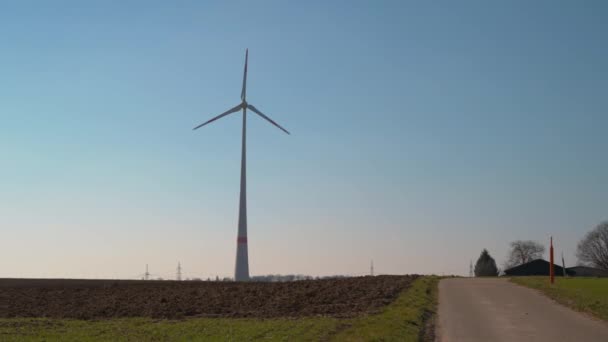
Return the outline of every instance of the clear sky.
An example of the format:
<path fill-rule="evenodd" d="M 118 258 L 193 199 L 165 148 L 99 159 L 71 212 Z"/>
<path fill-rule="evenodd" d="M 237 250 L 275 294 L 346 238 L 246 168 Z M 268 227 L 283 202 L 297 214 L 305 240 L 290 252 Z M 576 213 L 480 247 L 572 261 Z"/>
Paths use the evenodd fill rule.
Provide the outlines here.
<path fill-rule="evenodd" d="M 371 258 L 378 273 L 425 273 L 468 274 L 468 267 L 485 247 L 502 265 L 510 240 L 531 239 L 546 243 L 553 234 L 558 256 L 563 250 L 567 264 L 575 263 L 576 243 L 595 225 L 608 218 L 608 19 L 608 4 L 604 1 L 409 2 L 405 1 L 241 1 L 1 1 L 0 16 L 0 277 L 140 277 L 147 262 L 153 275 L 172 278 L 179 260 L 186 276 L 233 276 L 237 227 L 241 119 L 236 113 L 194 132 L 191 128 L 239 103 L 245 47 L 250 49 L 248 100 L 293 133 L 290 137 L 258 117 L 250 116 L 248 130 L 249 259 L 251 274 L 297 273 L 315 275 L 368 273 Z"/>

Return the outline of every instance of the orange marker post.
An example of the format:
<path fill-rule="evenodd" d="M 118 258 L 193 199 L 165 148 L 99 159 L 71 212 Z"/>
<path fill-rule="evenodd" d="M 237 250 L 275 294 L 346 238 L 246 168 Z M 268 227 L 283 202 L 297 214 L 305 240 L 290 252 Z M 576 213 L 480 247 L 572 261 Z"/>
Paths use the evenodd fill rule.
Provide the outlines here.
<path fill-rule="evenodd" d="M 554 254 L 553 241 L 551 236 L 550 245 L 550 283 L 553 284 L 554 284 Z"/>

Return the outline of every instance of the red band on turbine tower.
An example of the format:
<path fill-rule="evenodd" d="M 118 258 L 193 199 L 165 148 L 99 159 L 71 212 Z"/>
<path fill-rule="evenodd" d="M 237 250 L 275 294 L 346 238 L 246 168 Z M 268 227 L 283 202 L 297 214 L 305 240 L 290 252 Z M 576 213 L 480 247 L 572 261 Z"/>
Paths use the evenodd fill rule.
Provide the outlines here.
<path fill-rule="evenodd" d="M 244 236 L 239 236 L 237 239 L 237 243 L 240 244 L 247 244 L 247 238 L 246 236 L 242 237 Z"/>

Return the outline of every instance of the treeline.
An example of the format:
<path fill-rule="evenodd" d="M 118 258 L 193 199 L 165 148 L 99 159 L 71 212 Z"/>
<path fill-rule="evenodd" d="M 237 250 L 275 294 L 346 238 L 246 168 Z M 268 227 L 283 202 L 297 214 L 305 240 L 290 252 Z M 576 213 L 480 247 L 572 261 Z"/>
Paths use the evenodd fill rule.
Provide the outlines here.
<path fill-rule="evenodd" d="M 344 278 L 348 278 L 348 276 L 339 275 L 325 276 L 320 277 L 318 276 L 315 277 L 307 275 L 281 275 L 277 274 L 275 275 L 266 275 L 254 276 L 250 277 L 250 281 L 259 282 L 287 282 L 307 280 L 329 279 Z"/>
<path fill-rule="evenodd" d="M 307 275 L 295 274 L 282 275 L 280 274 L 272 274 L 270 275 L 263 275 L 251 276 L 249 281 L 254 282 L 288 282 L 308 280 L 331 279 L 346 278 L 350 278 L 351 276 L 340 275 L 322 276 L 315 276 L 315 277 Z M 204 279 L 195 277 L 193 278 L 186 278 L 182 281 L 203 281 L 226 282 L 230 282 L 235 280 L 231 277 L 227 277 L 219 278 L 221 277 L 210 278 Z M 163 278 L 159 278 L 155 280 L 163 280 Z"/>

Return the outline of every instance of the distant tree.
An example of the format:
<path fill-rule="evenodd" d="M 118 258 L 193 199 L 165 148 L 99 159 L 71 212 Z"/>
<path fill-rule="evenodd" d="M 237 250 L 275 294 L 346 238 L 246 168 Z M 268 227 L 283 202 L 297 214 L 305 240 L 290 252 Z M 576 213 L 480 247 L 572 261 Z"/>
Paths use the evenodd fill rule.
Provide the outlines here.
<path fill-rule="evenodd" d="M 508 259 L 505 265 L 504 264 L 505 268 L 509 268 L 530 262 L 530 261 L 542 258 L 545 251 L 545 247 L 541 244 L 537 242 L 529 240 L 522 241 L 521 240 L 511 242 L 510 246 L 510 250 L 508 255 Z"/>
<path fill-rule="evenodd" d="M 579 243 L 577 247 L 577 257 L 580 263 L 601 269 L 608 270 L 608 221 L 605 221 L 596 226 L 592 231 L 588 232 L 584 238 Z"/>
<path fill-rule="evenodd" d="M 483 249 L 481 254 L 476 263 L 474 270 L 475 276 L 479 277 L 480 276 L 498 276 L 498 270 L 494 259 L 490 255 L 486 249 Z"/>

